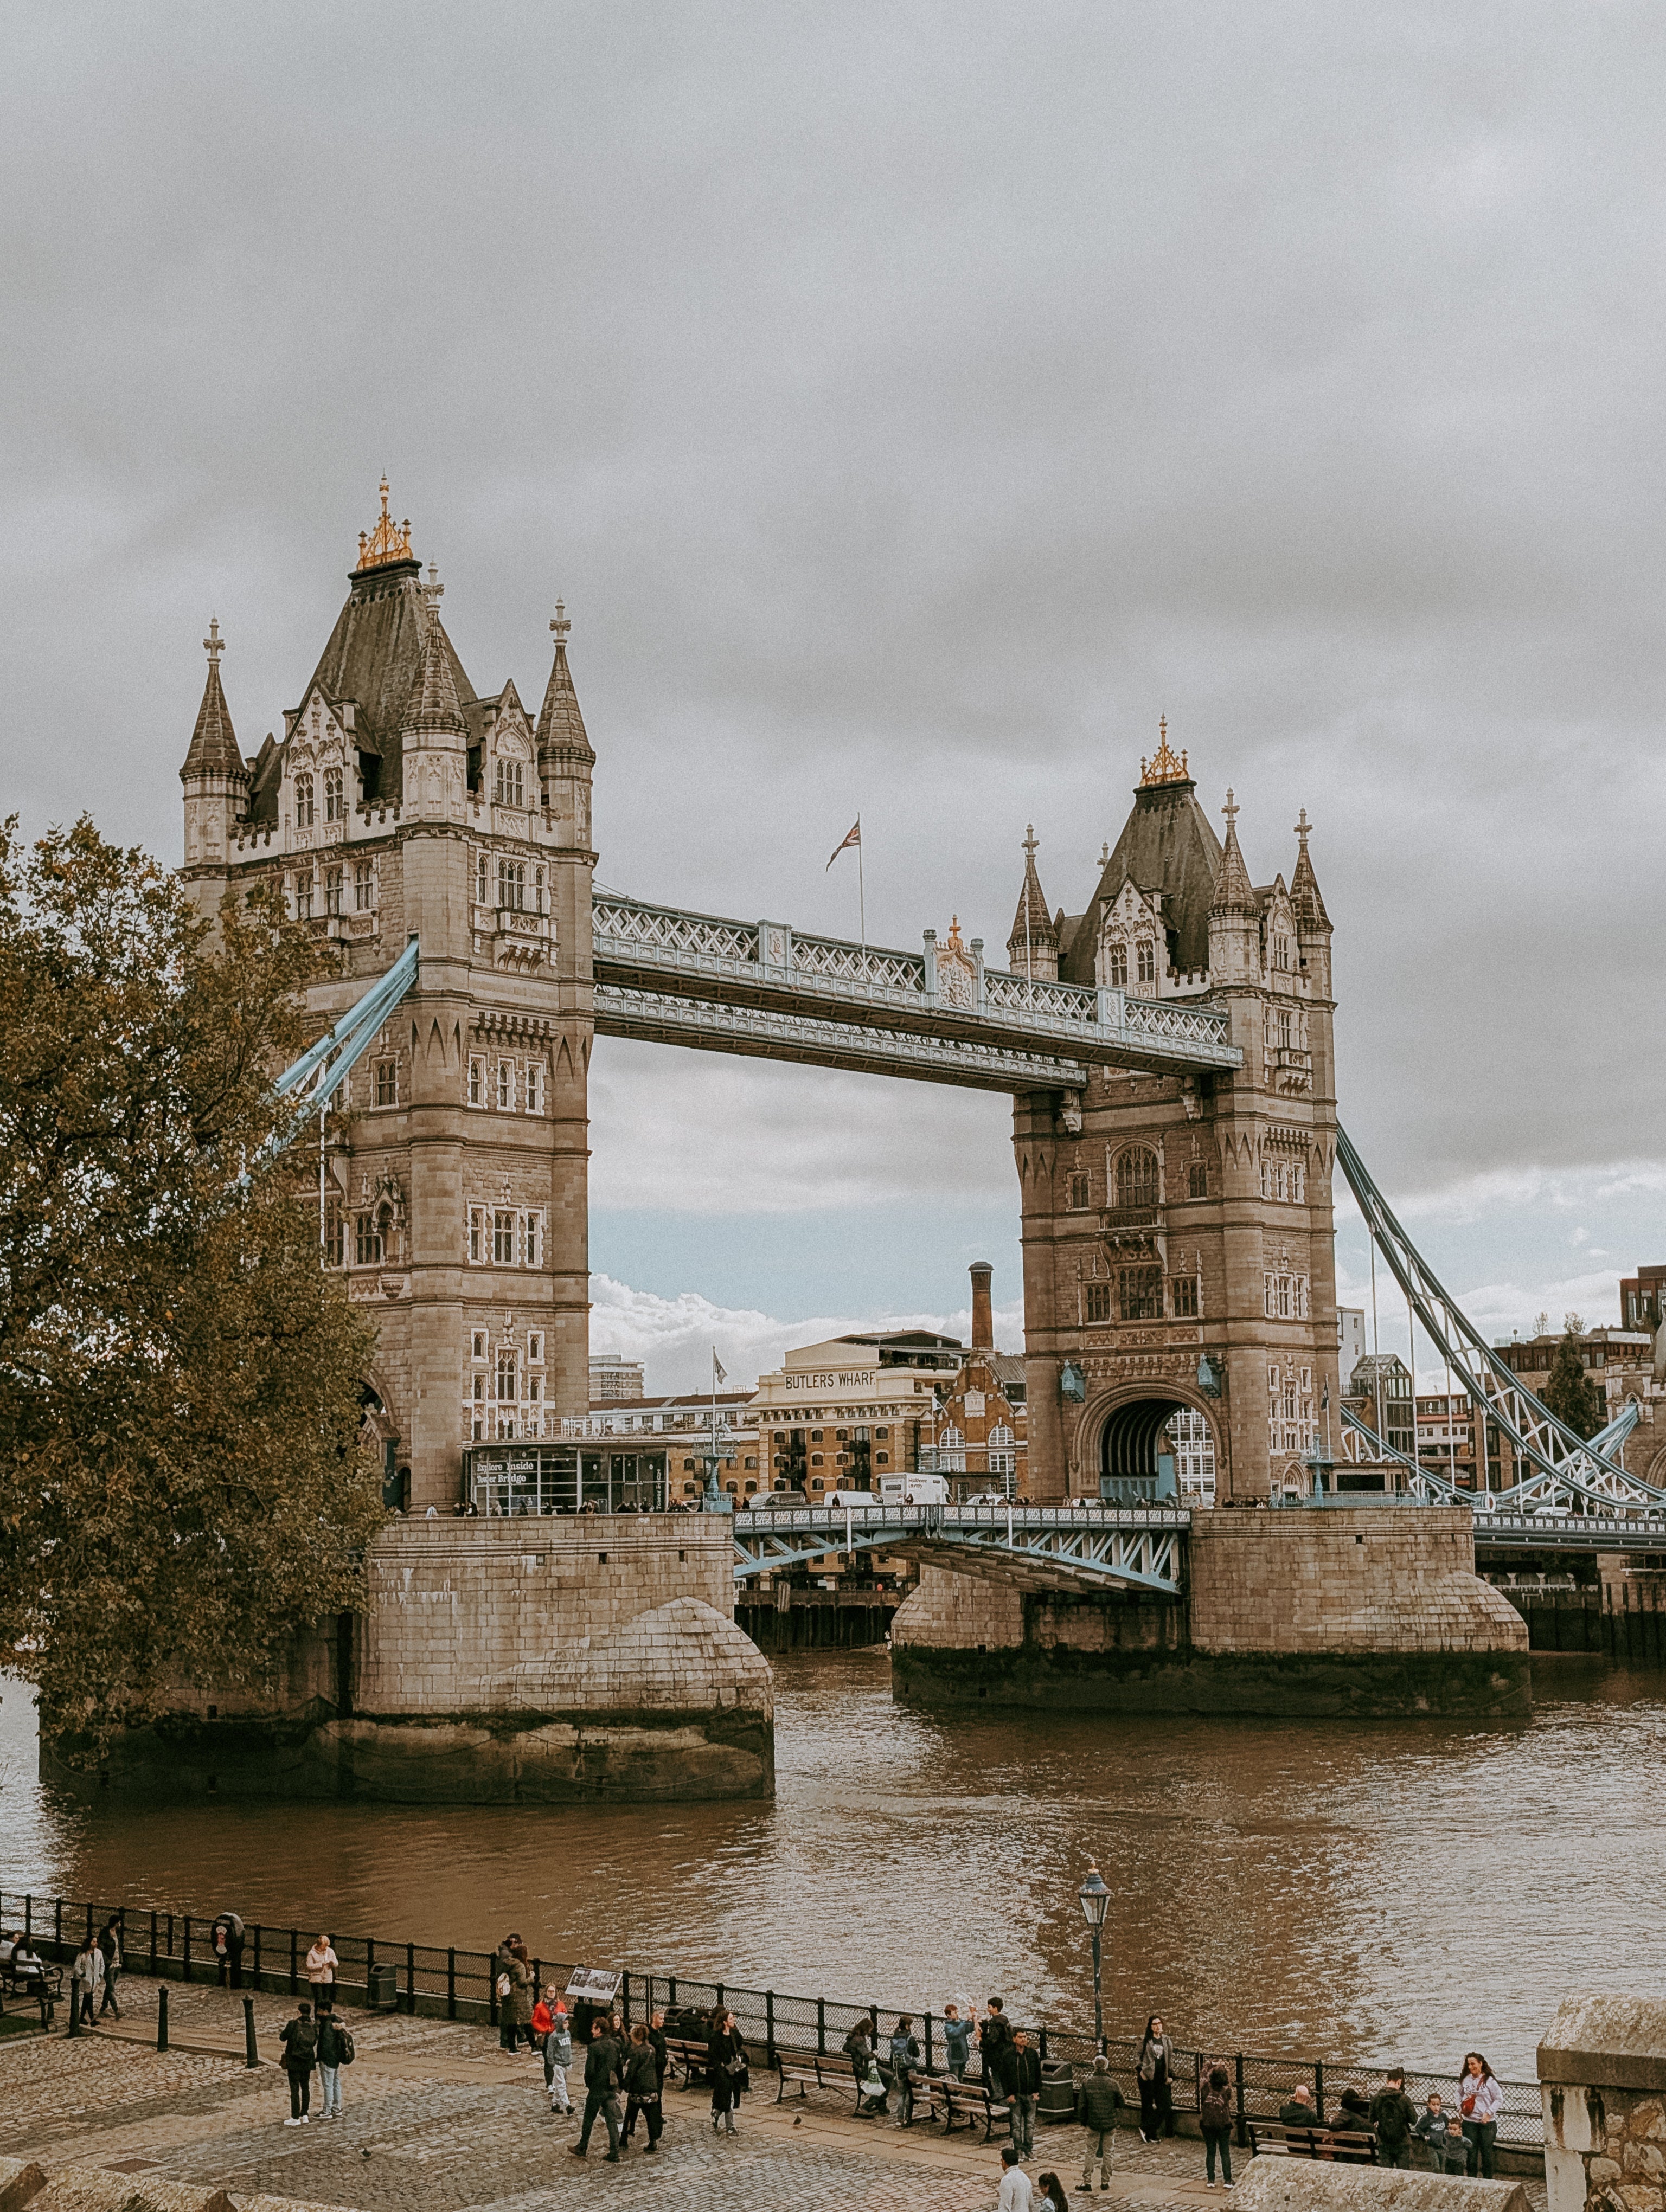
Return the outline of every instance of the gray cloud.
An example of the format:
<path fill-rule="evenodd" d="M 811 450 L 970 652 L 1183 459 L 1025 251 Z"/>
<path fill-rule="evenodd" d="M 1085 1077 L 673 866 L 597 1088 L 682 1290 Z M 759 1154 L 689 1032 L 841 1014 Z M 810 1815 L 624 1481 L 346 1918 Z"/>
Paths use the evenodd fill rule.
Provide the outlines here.
<path fill-rule="evenodd" d="M 860 805 L 868 839 L 870 932 L 903 943 L 950 915 L 1000 946 L 1017 893 L 1017 838 L 1036 820 L 1049 895 L 1078 906 L 1164 711 L 1214 804 L 1232 782 L 1256 875 L 1289 866 L 1302 803 L 1336 932 L 1344 1115 L 1391 1188 L 1432 1192 L 1492 1169 L 1592 1167 L 1657 1156 L 1648 1107 L 1666 1077 L 1651 945 L 1661 787 L 1661 15 L 1645 7 L 850 6 L 820 12 L 762 7 L 23 10 L 1 100 L 6 396 L 0 562 L 9 600 L 3 797 L 34 823 L 82 809 L 171 856 L 209 611 L 228 635 L 226 684 L 246 750 L 293 704 L 333 616 L 380 470 L 447 580 L 447 619 L 477 684 L 542 684 L 550 600 L 564 591 L 597 769 L 604 878 L 707 908 L 848 929 L 852 886 L 821 865 Z M 791 1178 L 825 1138 L 841 1200 L 863 1182 L 841 1086 L 748 1071 L 684 1088 L 687 1130 L 776 1115 L 796 1080 Z M 922 1149 L 873 1119 L 873 1193 L 915 1171 Z M 976 1174 L 1009 1175 L 997 1117 Z"/>

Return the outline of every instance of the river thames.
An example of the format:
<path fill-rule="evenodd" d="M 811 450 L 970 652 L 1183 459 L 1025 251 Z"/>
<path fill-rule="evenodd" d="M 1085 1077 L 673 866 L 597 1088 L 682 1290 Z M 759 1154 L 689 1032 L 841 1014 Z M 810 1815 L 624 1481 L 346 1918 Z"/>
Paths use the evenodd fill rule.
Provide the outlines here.
<path fill-rule="evenodd" d="M 1592 1662 L 1535 1658 L 1536 1712 L 1523 1725 L 1030 1717 L 947 1721 L 893 1705 L 883 1651 L 790 1656 L 777 1663 L 778 1794 L 773 1803 L 575 1809 L 295 1806 L 92 1808 L 37 1781 L 28 1692 L 8 1681 L 0 1715 L 0 1887 L 135 1906 L 240 1911 L 247 1918 L 476 1948 L 517 1927 L 542 1957 L 682 1970 L 756 1987 L 919 2008 L 990 1996 L 1091 2027 L 1091 1966 L 1074 1891 L 1092 1854 L 1113 1893 L 1105 1970 L 1107 2032 L 1134 2033 L 1156 2008 L 1179 2040 L 1234 2050 L 1446 2065 L 1478 2045 L 1501 2074 L 1532 2079 L 1534 2045 L 1566 1990 L 1593 1986 L 1657 1994 L 1666 1848 L 1666 1676 L 1614 1674 Z"/>

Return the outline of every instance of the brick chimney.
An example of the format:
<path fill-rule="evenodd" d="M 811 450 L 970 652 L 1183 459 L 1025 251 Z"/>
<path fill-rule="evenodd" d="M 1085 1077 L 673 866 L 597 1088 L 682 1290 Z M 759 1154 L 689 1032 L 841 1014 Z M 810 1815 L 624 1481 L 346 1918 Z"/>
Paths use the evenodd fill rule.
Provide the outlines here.
<path fill-rule="evenodd" d="M 988 1262 L 979 1261 L 971 1264 L 970 1270 L 971 1283 L 971 1349 L 976 1350 L 994 1350 L 991 1293 L 992 1266 Z"/>

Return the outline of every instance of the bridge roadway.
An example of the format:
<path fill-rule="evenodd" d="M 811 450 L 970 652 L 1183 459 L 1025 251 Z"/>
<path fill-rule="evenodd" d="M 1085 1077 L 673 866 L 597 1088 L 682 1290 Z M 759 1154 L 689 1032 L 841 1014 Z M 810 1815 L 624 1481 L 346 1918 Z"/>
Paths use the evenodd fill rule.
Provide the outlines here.
<path fill-rule="evenodd" d="M 799 933 L 787 924 L 706 916 L 598 890 L 593 899 L 594 1018 L 597 1032 L 1015 1093 L 1040 1090 L 1081 1091 L 1092 1065 L 1183 1075 L 1231 1072 L 1243 1065 L 1225 1008 L 1206 999 L 1140 1000 L 1120 989 L 1028 978 L 983 967 L 980 945 L 939 945 L 928 931 L 920 954 Z"/>

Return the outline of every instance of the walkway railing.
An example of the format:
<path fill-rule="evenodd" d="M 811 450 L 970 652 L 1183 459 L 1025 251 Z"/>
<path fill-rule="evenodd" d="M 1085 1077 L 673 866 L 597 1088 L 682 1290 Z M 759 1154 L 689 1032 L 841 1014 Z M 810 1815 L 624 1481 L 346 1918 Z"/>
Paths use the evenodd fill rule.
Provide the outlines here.
<path fill-rule="evenodd" d="M 619 1996 L 628 2025 L 655 2009 L 707 2014 L 720 2005 L 732 2010 L 751 2052 L 773 2064 L 778 2051 L 840 2057 L 846 2037 L 859 2020 L 877 2014 L 881 2031 L 880 2057 L 901 2009 L 910 2011 L 929 2069 L 942 2069 L 945 2055 L 942 2014 L 925 2008 L 785 1994 L 694 1976 L 633 1967 L 623 1969 Z M 221 1977 L 211 1936 L 216 1914 L 180 1913 L 0 1893 L 0 1929 L 23 1929 L 44 1959 L 65 1962 L 112 1917 L 121 1928 L 125 1971 L 155 1978 L 213 1983 Z M 374 1968 L 393 1970 L 392 2003 L 403 2012 L 496 2025 L 496 1960 L 484 1952 L 331 1932 L 339 1963 L 336 1988 L 348 2001 L 367 2002 Z M 1369 2094 L 1380 2084 L 1383 2063 L 1191 2049 L 1176 2044 L 1175 2111 L 1195 2113 L 1198 2085 L 1207 2068 L 1224 2062 L 1233 2077 L 1240 2139 L 1250 2120 L 1274 2118 L 1297 2083 L 1307 2084 L 1321 2124 L 1334 2113 L 1342 2088 L 1357 2085 Z M 246 1922 L 239 1986 L 279 1994 L 307 1996 L 306 1955 L 318 1931 Z M 1505 2081 L 1497 2139 L 1500 2147 L 1536 2154 L 1543 2145 L 1541 2106 L 1537 2083 Z M 1008 2017 L 1033 2035 L 1043 2062 L 1065 2062 L 1079 2072 L 1090 2069 L 1097 2047 L 1091 2033 L 1011 2008 Z M 1138 2112 L 1137 2039 L 1111 2037 L 1104 2045 L 1114 2075 L 1134 2112 Z M 1432 2090 L 1452 2100 L 1460 2053 L 1449 2070 L 1408 2069 L 1406 2093 L 1419 2110 Z M 533 1959 L 538 1986 L 566 1986 L 575 1963 Z M 593 1954 L 584 1964 L 620 1972 L 620 1961 Z"/>

